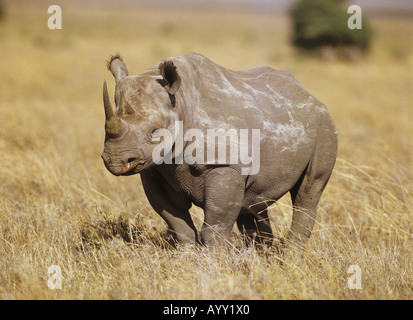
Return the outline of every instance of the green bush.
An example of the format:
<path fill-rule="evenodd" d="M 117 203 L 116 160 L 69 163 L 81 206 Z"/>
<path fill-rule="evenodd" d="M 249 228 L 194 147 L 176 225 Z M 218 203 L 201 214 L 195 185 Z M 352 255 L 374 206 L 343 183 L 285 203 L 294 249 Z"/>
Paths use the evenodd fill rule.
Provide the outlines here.
<path fill-rule="evenodd" d="M 340 0 L 300 0 L 295 3 L 290 13 L 293 23 L 293 44 L 300 48 L 312 50 L 320 48 L 324 46 L 340 47 L 353 46 L 364 50 L 369 47 L 370 32 L 364 16 L 362 18 L 362 29 L 349 29 L 347 24 L 348 20 L 351 15 L 347 13 L 347 9 Z"/>

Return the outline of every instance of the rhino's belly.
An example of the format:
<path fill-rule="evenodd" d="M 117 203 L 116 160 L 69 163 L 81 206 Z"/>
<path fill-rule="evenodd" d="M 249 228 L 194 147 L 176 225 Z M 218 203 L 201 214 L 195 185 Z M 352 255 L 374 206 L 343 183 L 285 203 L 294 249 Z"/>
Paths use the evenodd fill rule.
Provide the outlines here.
<path fill-rule="evenodd" d="M 297 182 L 306 169 L 311 159 L 313 153 L 314 147 L 313 143 L 305 143 L 295 148 L 276 149 L 273 144 L 267 144 L 263 143 L 263 149 L 261 149 L 261 155 L 259 172 L 255 175 L 248 176 L 243 205 L 249 207 L 253 206 L 257 204 L 266 203 L 270 204 L 280 198 L 295 186 Z"/>
<path fill-rule="evenodd" d="M 256 207 L 261 208 L 262 204 L 264 207 L 273 203 L 273 202 L 278 200 L 290 190 L 291 190 L 298 180 L 300 176 L 299 174 L 278 176 L 270 173 L 271 174 L 257 176 L 254 179 L 253 185 L 245 190 L 243 205 L 244 208 L 249 208 Z"/>

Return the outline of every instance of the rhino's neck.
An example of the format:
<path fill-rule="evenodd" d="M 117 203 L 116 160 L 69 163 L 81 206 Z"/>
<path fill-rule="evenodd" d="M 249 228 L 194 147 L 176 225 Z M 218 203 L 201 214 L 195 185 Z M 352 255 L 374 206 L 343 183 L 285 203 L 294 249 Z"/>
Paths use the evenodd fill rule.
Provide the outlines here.
<path fill-rule="evenodd" d="M 177 65 L 180 74 L 181 80 L 181 84 L 180 88 L 176 93 L 175 107 L 178 115 L 179 120 L 183 122 L 182 124 L 184 134 L 188 129 L 193 129 L 195 125 L 194 120 L 194 110 L 199 102 L 199 95 L 194 75 L 193 75 L 191 61 L 184 56 L 176 57 L 172 59 L 176 66 Z M 187 143 L 189 142 L 184 142 L 184 148 Z"/>
<path fill-rule="evenodd" d="M 177 92 L 176 97 L 176 101 L 175 106 L 179 121 L 183 121 L 183 128 L 184 132 L 191 128 L 193 128 L 193 114 L 191 105 L 189 97 L 185 94 L 178 94 Z"/>
<path fill-rule="evenodd" d="M 181 126 L 182 134 L 179 138 L 181 139 L 187 130 L 194 128 L 192 99 L 191 95 L 187 93 L 188 88 L 188 84 L 185 83 L 185 81 L 182 81 L 181 87 L 175 95 L 175 104 L 174 108 L 177 116 L 176 120 L 181 122 L 179 125 Z M 186 146 L 190 142 L 186 141 L 182 141 L 182 152 Z M 175 151 L 172 156 L 175 164 Z"/>

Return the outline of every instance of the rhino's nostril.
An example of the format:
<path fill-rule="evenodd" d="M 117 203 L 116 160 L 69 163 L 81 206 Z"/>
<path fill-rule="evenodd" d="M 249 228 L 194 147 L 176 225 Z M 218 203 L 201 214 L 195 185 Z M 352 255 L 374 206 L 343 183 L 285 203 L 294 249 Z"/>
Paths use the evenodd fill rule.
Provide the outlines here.
<path fill-rule="evenodd" d="M 132 162 L 137 161 L 137 158 L 128 158 L 127 163 L 131 163 Z"/>

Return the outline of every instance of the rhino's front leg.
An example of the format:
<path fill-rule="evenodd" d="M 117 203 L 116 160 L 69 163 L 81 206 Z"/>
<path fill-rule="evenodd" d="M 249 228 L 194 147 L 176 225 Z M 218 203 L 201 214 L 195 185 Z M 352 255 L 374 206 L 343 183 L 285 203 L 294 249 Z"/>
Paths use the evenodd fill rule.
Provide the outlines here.
<path fill-rule="evenodd" d="M 191 201 L 181 194 L 171 189 L 159 174 L 154 170 L 150 170 L 141 173 L 141 177 L 144 190 L 150 203 L 155 211 L 163 218 L 174 235 L 179 244 L 194 244 L 198 242 L 197 237 L 197 232 L 189 212 L 191 205 Z"/>
<path fill-rule="evenodd" d="M 205 181 L 205 199 L 204 210 L 205 218 L 201 233 L 201 238 L 203 245 L 212 246 L 219 243 L 224 243 L 228 241 L 234 224 L 240 212 L 244 196 L 245 186 L 245 176 L 242 176 L 238 170 L 231 167 L 222 167 L 211 170 L 208 174 Z"/>

